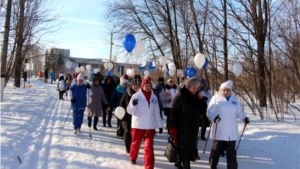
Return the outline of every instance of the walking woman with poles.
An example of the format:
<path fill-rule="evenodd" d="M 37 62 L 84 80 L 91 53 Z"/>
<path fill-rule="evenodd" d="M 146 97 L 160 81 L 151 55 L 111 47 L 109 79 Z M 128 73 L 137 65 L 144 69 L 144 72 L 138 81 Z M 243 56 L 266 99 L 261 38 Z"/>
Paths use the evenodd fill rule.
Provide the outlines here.
<path fill-rule="evenodd" d="M 212 138 L 214 141 L 213 146 L 210 157 L 211 169 L 216 169 L 218 164 L 221 151 L 223 144 L 226 144 L 226 149 L 227 169 L 237 169 L 238 167 L 236 156 L 236 152 L 235 148 L 236 142 L 239 138 L 238 128 L 237 117 L 244 121 L 245 125 L 249 123 L 249 118 L 245 114 L 242 109 L 238 98 L 232 91 L 233 81 L 229 80 L 221 84 L 220 89 L 212 98 L 209 104 L 208 109 L 208 118 L 214 123 L 212 127 Z"/>

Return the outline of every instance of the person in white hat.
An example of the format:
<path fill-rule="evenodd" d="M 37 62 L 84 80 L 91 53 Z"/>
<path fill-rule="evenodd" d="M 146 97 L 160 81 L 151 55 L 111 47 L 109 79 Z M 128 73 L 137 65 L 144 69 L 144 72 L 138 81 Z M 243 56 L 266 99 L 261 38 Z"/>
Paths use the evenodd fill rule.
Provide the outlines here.
<path fill-rule="evenodd" d="M 229 80 L 221 84 L 220 89 L 212 98 L 209 104 L 208 109 L 208 118 L 214 122 L 212 129 L 212 133 L 211 137 L 215 140 L 214 143 L 214 148 L 211 153 L 210 158 L 211 165 L 211 169 L 216 169 L 222 149 L 223 145 L 226 144 L 226 148 L 227 168 L 232 169 L 237 169 L 238 167 L 236 156 L 235 145 L 237 140 L 239 140 L 238 126 L 237 121 L 237 117 L 242 120 L 246 123 L 249 123 L 249 118 L 245 114 L 242 109 L 238 98 L 232 91 L 233 81 Z"/>
<path fill-rule="evenodd" d="M 93 91 L 89 90 L 91 87 L 88 83 L 84 84 L 84 78 L 82 74 L 80 73 L 79 73 L 76 79 L 76 84 L 70 87 L 69 93 L 69 98 L 71 101 L 73 112 L 73 118 L 74 134 L 80 133 L 80 129 L 83 121 L 84 113 L 85 108 L 87 103 L 87 97 L 91 96 Z"/>

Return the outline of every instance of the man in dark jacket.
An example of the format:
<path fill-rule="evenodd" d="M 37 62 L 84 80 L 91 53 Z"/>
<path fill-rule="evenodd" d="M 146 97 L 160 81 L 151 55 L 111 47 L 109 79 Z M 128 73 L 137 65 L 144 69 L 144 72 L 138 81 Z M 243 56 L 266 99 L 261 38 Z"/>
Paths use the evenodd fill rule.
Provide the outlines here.
<path fill-rule="evenodd" d="M 155 91 L 157 97 L 160 109 L 160 114 L 162 120 L 163 118 L 162 113 L 163 109 L 163 105 L 159 97 L 159 93 L 165 88 L 164 79 L 163 77 L 159 77 L 158 82 L 158 83 L 155 88 L 156 89 L 156 93 Z"/>
<path fill-rule="evenodd" d="M 115 86 L 112 80 L 112 77 L 110 76 L 106 76 L 106 78 L 104 84 L 102 84 L 102 86 L 105 96 L 108 102 L 109 100 L 110 102 L 110 99 L 114 90 L 115 90 Z M 103 126 L 106 127 L 106 126 L 106 121 L 109 127 L 113 127 L 111 125 L 112 112 L 110 110 L 107 114 L 106 111 L 107 107 L 108 109 L 108 105 L 104 105 L 103 103 L 102 107 L 103 107 L 102 111 L 103 109 L 103 114 L 102 118 L 103 122 Z M 108 117 L 107 121 L 106 120 L 106 115 L 108 115 Z"/>
<path fill-rule="evenodd" d="M 128 114 L 127 111 L 126 111 L 125 115 L 122 120 L 122 125 L 124 129 L 124 134 L 123 136 L 125 144 L 126 150 L 127 154 L 128 153 L 130 152 L 131 138 L 131 119 L 132 115 Z M 129 103 L 132 95 L 137 92 L 140 87 L 141 82 L 137 79 L 133 79 L 131 82 L 131 85 L 128 89 L 127 87 L 127 92 L 124 93 L 122 97 L 120 102 L 120 106 L 121 106 L 126 110 L 127 106 Z"/>

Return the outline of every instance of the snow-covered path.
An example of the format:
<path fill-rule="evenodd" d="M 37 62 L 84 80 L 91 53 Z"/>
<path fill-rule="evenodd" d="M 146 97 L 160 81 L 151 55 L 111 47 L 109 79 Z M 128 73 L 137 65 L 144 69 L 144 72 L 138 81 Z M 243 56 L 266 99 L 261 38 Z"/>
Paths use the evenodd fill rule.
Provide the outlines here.
<path fill-rule="evenodd" d="M 125 152 L 125 148 L 123 140 L 115 139 L 116 123 L 116 118 L 113 116 L 113 128 L 106 128 L 102 127 L 102 118 L 99 119 L 98 127 L 99 131 L 92 130 L 92 138 L 89 137 L 89 130 L 87 124 L 87 119 L 85 118 L 81 133 L 76 136 L 73 133 L 72 118 L 72 111 L 69 115 L 64 130 L 62 127 L 70 109 L 70 101 L 66 99 L 63 101 L 58 100 L 58 94 L 55 90 L 55 84 L 45 84 L 40 80 L 37 79 L 32 81 L 33 88 L 14 88 L 10 82 L 5 90 L 4 101 L 1 105 L 1 168 L 10 169 L 34 169 L 32 168 L 44 169 L 48 168 L 55 169 L 74 169 L 78 168 L 83 169 L 130 169 L 134 168 L 139 169 L 143 169 L 143 155 L 142 146 L 136 166 L 132 166 L 129 162 L 128 156 Z M 286 122 L 260 121 L 258 117 L 252 117 L 249 110 L 247 115 L 251 116 L 252 122 L 246 129 L 245 134 L 238 151 L 238 158 L 239 168 L 245 169 L 260 168 L 266 169 L 300 168 L 300 129 L 299 124 L 295 124 L 291 122 Z M 167 135 L 165 131 L 162 135 L 156 135 L 154 144 L 155 152 L 155 168 L 164 169 L 171 169 L 176 168 L 163 156 L 167 141 Z M 209 168 L 208 161 L 209 152 L 202 153 L 205 142 L 199 141 L 198 147 L 201 160 L 194 163 L 192 161 L 192 168 Z M 220 158 L 219 169 L 226 169 L 226 158 Z M 211 139 L 208 143 L 207 150 L 211 148 Z M 242 130 L 243 124 L 239 123 L 240 130 Z M 18 155 L 22 162 L 21 164 L 18 159 Z"/>

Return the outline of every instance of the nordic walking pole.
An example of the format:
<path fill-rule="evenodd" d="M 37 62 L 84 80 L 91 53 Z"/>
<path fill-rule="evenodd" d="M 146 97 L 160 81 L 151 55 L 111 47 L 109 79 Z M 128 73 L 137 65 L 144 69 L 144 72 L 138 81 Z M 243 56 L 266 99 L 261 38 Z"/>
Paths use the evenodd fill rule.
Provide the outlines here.
<path fill-rule="evenodd" d="M 62 128 L 63 129 L 68 118 L 70 112 L 72 108 L 72 106 L 71 106 L 67 116 L 63 125 Z"/>
<path fill-rule="evenodd" d="M 241 141 L 241 139 L 243 135 L 245 129 L 247 125 L 247 123 L 245 123 L 244 126 L 242 133 L 237 146 L 236 151 L 236 153 L 239 147 L 239 145 Z"/>
<path fill-rule="evenodd" d="M 205 153 L 205 152 L 208 141 L 211 130 L 212 126 L 212 123 L 210 121 L 210 127 L 206 140 L 205 146 L 203 152 L 204 155 Z"/>
<path fill-rule="evenodd" d="M 214 154 L 214 152 L 215 146 L 214 146 L 216 142 L 216 136 L 218 125 L 218 123 L 216 123 L 216 127 L 214 135 L 214 139 L 212 147 L 212 149 L 210 158 L 212 158 L 213 158 Z M 210 165 L 211 163 L 211 159 L 209 161 Z"/>

